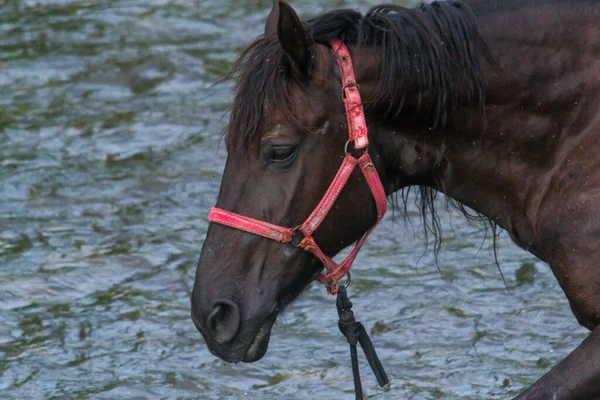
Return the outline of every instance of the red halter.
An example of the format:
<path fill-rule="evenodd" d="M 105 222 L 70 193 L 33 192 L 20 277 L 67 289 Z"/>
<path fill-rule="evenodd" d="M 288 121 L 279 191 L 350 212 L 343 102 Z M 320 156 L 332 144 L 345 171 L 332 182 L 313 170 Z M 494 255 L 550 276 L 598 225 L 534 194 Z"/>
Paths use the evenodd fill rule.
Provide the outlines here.
<path fill-rule="evenodd" d="M 346 146 L 352 144 L 355 149 L 364 151 L 358 159 L 347 152 L 340 168 L 327 191 L 318 205 L 304 223 L 294 228 L 283 227 L 247 217 L 218 208 L 211 208 L 209 215 L 209 221 L 247 232 L 277 241 L 281 243 L 290 243 L 314 255 L 322 262 L 328 273 L 319 275 L 316 279 L 326 285 L 328 293 L 335 294 L 338 290 L 337 284 L 349 271 L 360 249 L 372 231 L 385 214 L 386 208 L 386 195 L 378 174 L 367 152 L 368 135 L 363 106 L 355 76 L 350 54 L 346 46 L 340 40 L 332 40 L 330 43 L 336 53 L 342 79 L 345 106 L 348 124 L 349 140 Z M 377 210 L 377 222 L 356 243 L 354 248 L 345 260 L 338 264 L 331 258 L 325 255 L 312 236 L 332 207 L 356 166 L 360 167 L 374 197 Z M 296 232 L 300 232 L 304 236 L 298 244 L 292 242 Z"/>

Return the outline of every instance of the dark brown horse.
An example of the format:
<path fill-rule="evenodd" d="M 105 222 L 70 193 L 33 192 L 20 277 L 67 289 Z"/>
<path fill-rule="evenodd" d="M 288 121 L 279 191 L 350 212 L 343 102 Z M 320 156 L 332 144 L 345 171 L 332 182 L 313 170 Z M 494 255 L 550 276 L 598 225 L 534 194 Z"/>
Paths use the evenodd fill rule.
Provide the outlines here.
<path fill-rule="evenodd" d="M 352 10 L 335 10 L 302 23 L 288 4 L 275 2 L 264 35 L 251 44 L 236 63 L 239 78 L 226 139 L 228 156 L 217 207 L 289 228 L 301 224 L 320 200 L 343 159 L 347 131 L 336 55 L 328 43 L 337 37 L 350 48 L 366 111 L 370 141 L 369 151 L 388 196 L 408 186 L 419 186 L 424 213 L 438 191 L 448 195 L 460 208 L 467 205 L 510 234 L 515 243 L 550 264 L 580 324 L 593 331 L 583 344 L 518 398 L 534 399 L 600 399 L 600 167 L 600 3 L 596 1 L 474 0 L 465 2 L 437 2 L 411 9 L 390 5 L 375 6 L 364 16 Z M 198 266 L 192 300 L 192 318 L 214 354 L 229 362 L 260 360 L 267 350 L 271 327 L 277 316 L 319 273 L 324 266 L 312 255 L 295 247 L 213 223 L 209 228 Z M 330 257 L 360 238 L 375 222 L 376 211 L 370 190 L 356 171 L 314 237 Z"/>

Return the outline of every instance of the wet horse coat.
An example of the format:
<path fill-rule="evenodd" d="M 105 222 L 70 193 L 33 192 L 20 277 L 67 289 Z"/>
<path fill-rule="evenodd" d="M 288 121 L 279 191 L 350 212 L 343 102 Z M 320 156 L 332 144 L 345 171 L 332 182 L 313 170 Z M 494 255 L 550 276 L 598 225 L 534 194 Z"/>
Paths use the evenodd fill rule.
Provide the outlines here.
<path fill-rule="evenodd" d="M 296 226 L 306 219 L 327 188 L 344 155 L 346 124 L 335 55 L 328 43 L 339 38 L 350 48 L 371 134 L 369 151 L 388 195 L 410 186 L 419 186 L 425 212 L 438 191 L 476 211 L 507 231 L 515 242 L 549 264 L 564 291 L 579 322 L 593 332 L 583 345 L 524 393 L 521 398 L 592 398 L 600 396 L 600 212 L 600 158 L 597 147 L 600 137 L 600 7 L 598 1 L 478 1 L 436 2 L 413 10 L 391 5 L 375 7 L 364 16 L 352 10 L 337 10 L 302 23 L 288 4 L 276 2 L 267 22 L 266 33 L 246 49 L 239 62 L 240 74 L 226 140 L 229 154 L 217 207 L 282 226 Z M 192 317 L 211 351 L 227 361 L 254 361 L 264 356 L 276 315 L 313 280 L 323 267 L 319 260 L 290 246 L 212 223 L 199 261 L 192 300 Z M 377 214 L 368 188 L 356 173 L 350 178 L 335 207 L 314 234 L 317 242 L 329 257 L 357 240 L 374 224 Z"/>

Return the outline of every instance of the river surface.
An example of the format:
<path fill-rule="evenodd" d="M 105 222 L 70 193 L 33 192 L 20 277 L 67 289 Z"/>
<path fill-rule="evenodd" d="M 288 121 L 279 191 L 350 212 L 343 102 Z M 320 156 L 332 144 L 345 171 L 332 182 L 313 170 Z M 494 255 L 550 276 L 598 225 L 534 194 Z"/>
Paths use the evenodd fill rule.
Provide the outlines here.
<path fill-rule="evenodd" d="M 261 33 L 272 1 L 196 0 L 0 0 L 0 367 L 0 399 L 353 399 L 353 387 L 347 345 L 337 330 L 334 300 L 316 283 L 277 320 L 266 358 L 254 364 L 230 365 L 211 356 L 189 318 L 189 299 L 196 264 L 207 228 L 207 210 L 216 200 L 226 153 L 219 135 L 226 123 L 232 83 L 211 87 L 249 40 Z M 380 390 L 362 358 L 363 386 L 371 399 L 509 399 L 577 346 L 586 334 L 577 324 L 548 266 L 513 245 L 504 234 L 499 244 L 499 260 L 509 291 L 496 268 L 485 231 L 452 212 L 442 212 L 444 242 L 438 269 L 425 244 L 416 208 L 409 207 L 412 226 L 405 224 L 399 210 L 387 216 L 357 260 L 350 291 L 357 316 L 369 330 L 393 383 Z M 336 7 L 355 7 L 365 12 L 374 0 L 292 1 L 304 17 Z"/>

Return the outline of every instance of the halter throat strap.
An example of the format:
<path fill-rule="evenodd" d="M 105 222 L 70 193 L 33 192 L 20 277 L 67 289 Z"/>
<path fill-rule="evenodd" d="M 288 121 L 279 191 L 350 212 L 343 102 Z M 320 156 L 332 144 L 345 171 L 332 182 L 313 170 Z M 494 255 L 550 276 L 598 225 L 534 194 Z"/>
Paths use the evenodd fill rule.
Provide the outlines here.
<path fill-rule="evenodd" d="M 343 96 L 347 119 L 349 140 L 346 146 L 352 145 L 354 149 L 362 152 L 358 158 L 347 152 L 337 173 L 324 196 L 314 210 L 302 224 L 293 228 L 284 227 L 248 217 L 215 207 L 210 209 L 209 221 L 267 238 L 281 243 L 294 245 L 316 256 L 323 264 L 328 273 L 319 275 L 316 279 L 326 285 L 328 293 L 333 294 L 338 293 L 338 283 L 350 270 L 353 262 L 365 241 L 386 212 L 386 194 L 376 169 L 367 151 L 368 141 L 368 131 L 364 114 L 364 109 L 354 71 L 351 56 L 346 46 L 339 40 L 332 40 L 330 44 L 336 54 L 341 76 Z M 330 211 L 356 167 L 360 169 L 373 195 L 377 211 L 377 221 L 356 243 L 350 254 L 342 262 L 337 263 L 325 254 L 316 242 L 313 235 Z"/>

